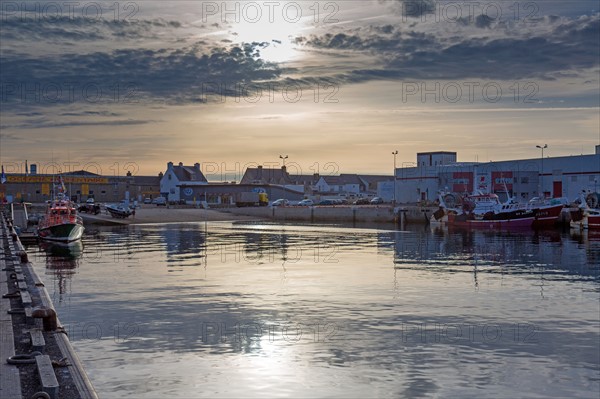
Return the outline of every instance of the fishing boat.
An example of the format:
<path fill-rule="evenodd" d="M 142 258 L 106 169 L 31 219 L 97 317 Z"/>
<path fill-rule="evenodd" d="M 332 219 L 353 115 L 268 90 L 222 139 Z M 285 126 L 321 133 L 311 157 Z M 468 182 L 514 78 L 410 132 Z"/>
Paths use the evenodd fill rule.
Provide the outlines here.
<path fill-rule="evenodd" d="M 489 194 L 479 193 L 462 197 L 463 196 L 453 193 L 444 194 L 439 194 L 440 207 L 431 217 L 429 222 L 433 225 L 444 225 L 473 228 L 500 229 L 525 228 L 531 228 L 535 219 L 535 213 L 533 209 L 529 209 L 511 200 L 504 203 L 500 202 L 499 197 L 495 194 L 487 193 Z"/>
<path fill-rule="evenodd" d="M 598 205 L 598 193 L 591 193 L 586 196 L 586 195 L 582 193 L 580 199 L 580 204 L 577 210 L 571 212 L 571 218 L 570 227 L 573 229 L 583 230 L 587 229 L 592 230 L 600 230 L 600 209 L 589 206 L 591 205 Z"/>
<path fill-rule="evenodd" d="M 533 210 L 535 217 L 533 224 L 533 228 L 542 228 L 553 227 L 557 222 L 565 205 L 564 200 L 555 198 L 548 200 L 543 200 L 537 197 L 535 197 L 527 203 L 526 208 Z"/>
<path fill-rule="evenodd" d="M 83 221 L 77 214 L 77 210 L 75 204 L 68 199 L 62 189 L 55 198 L 48 205 L 45 213 L 40 220 L 38 226 L 37 234 L 40 239 L 52 241 L 69 242 L 80 240 L 84 231 Z"/>

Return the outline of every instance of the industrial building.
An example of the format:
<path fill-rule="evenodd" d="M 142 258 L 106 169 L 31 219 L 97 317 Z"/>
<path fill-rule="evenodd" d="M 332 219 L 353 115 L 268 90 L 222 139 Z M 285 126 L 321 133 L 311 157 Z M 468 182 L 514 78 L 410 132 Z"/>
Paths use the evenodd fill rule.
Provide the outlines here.
<path fill-rule="evenodd" d="M 416 166 L 397 168 L 395 175 L 396 181 L 380 183 L 378 190 L 379 195 L 389 201 L 393 200 L 395 187 L 397 203 L 412 203 L 422 201 L 435 201 L 440 190 L 469 193 L 477 191 L 497 193 L 501 198 L 506 198 L 507 192 L 518 199 L 525 200 L 541 196 L 557 198 L 561 196 L 573 201 L 584 190 L 600 190 L 600 146 L 596 146 L 595 154 L 570 156 L 551 157 L 501 161 L 479 162 L 457 162 L 457 153 L 444 151 L 418 153 Z"/>
<path fill-rule="evenodd" d="M 41 203 L 51 199 L 54 188 L 59 184 L 61 179 L 71 200 L 78 202 L 85 202 L 89 197 L 98 202 L 118 202 L 126 198 L 140 201 L 144 198 L 154 198 L 160 195 L 159 188 L 160 176 L 133 176 L 130 172 L 123 176 L 105 176 L 82 170 L 60 174 L 60 176 L 51 174 L 37 174 L 37 168 L 32 168 L 30 173 L 5 173 L 6 182 L 0 185 L 0 201 Z"/>

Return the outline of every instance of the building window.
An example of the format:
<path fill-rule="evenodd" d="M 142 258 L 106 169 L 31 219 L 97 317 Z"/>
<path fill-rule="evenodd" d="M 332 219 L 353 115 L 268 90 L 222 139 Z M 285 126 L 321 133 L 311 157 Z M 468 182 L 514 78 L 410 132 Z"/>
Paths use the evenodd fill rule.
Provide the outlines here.
<path fill-rule="evenodd" d="M 36 190 L 36 194 L 40 194 L 40 190 Z"/>
<path fill-rule="evenodd" d="M 168 174 L 168 180 L 171 180 L 172 179 L 171 174 Z"/>
<path fill-rule="evenodd" d="M 106 192 L 107 191 L 103 190 L 102 189 L 101 194 L 106 194 Z"/>
<path fill-rule="evenodd" d="M 571 176 L 571 182 L 577 182 L 577 176 L 575 175 L 573 176 Z"/>
<path fill-rule="evenodd" d="M 80 195 L 82 193 L 80 192 L 82 191 L 78 190 L 77 189 L 76 194 Z"/>
<path fill-rule="evenodd" d="M 522 177 L 521 180 L 521 184 L 528 184 L 529 182 L 529 178 L 527 177 Z"/>
<path fill-rule="evenodd" d="M 89 195 L 93 195 L 94 193 L 93 189 L 92 191 L 91 189 L 89 192 Z"/>

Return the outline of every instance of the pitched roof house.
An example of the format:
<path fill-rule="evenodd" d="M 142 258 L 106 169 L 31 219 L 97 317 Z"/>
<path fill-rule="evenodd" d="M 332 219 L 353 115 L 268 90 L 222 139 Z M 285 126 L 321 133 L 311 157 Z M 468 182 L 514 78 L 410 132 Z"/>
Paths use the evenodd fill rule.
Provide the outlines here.
<path fill-rule="evenodd" d="M 183 183 L 187 186 L 192 185 L 205 185 L 209 183 L 200 169 L 200 164 L 196 163 L 192 166 L 185 166 L 181 161 L 178 165 L 174 165 L 172 161 L 167 164 L 167 169 L 160 181 L 160 189 L 161 195 L 167 197 L 169 201 L 179 201 L 181 197 L 180 187 Z"/>

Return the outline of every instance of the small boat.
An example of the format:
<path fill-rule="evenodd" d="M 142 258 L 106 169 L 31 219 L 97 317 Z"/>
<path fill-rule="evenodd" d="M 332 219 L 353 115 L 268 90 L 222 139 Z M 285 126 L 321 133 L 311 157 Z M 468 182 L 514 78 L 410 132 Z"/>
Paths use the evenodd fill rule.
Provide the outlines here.
<path fill-rule="evenodd" d="M 80 240 L 84 231 L 83 220 L 78 216 L 75 204 L 67 198 L 64 192 L 60 192 L 48 205 L 45 213 L 39 221 L 38 226 L 37 234 L 40 239 L 52 241 L 69 242 Z"/>
<path fill-rule="evenodd" d="M 106 209 L 110 214 L 113 218 L 127 218 L 132 215 L 132 211 L 130 207 L 122 204 L 117 204 L 119 205 L 106 205 Z"/>
<path fill-rule="evenodd" d="M 498 196 L 490 193 L 486 194 L 480 193 L 463 197 L 454 193 L 448 193 L 439 195 L 440 207 L 431 217 L 429 222 L 433 225 L 441 225 L 445 224 L 451 226 L 474 228 L 499 229 L 526 228 L 532 227 L 535 219 L 535 213 L 534 209 L 528 209 L 513 201 L 509 201 L 505 203 L 501 203 Z"/>
<path fill-rule="evenodd" d="M 600 209 L 591 207 L 590 204 L 594 205 L 598 204 L 598 193 L 593 193 L 586 196 L 582 194 L 580 199 L 581 203 L 576 211 L 571 211 L 571 218 L 570 227 L 573 229 L 583 230 L 587 229 L 592 230 L 596 230 L 600 229 Z"/>

